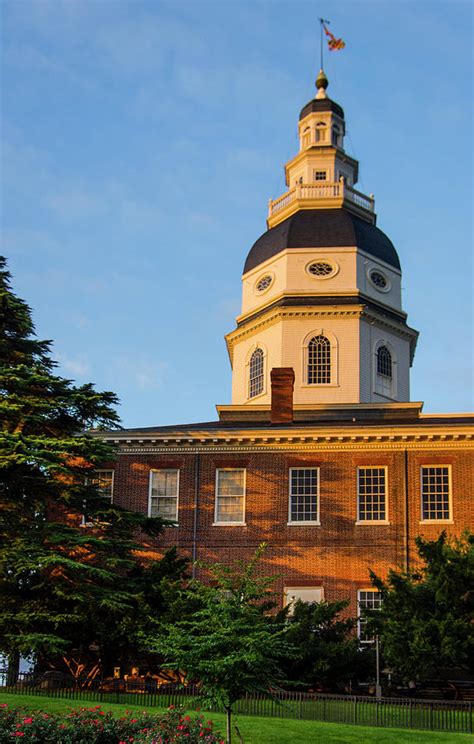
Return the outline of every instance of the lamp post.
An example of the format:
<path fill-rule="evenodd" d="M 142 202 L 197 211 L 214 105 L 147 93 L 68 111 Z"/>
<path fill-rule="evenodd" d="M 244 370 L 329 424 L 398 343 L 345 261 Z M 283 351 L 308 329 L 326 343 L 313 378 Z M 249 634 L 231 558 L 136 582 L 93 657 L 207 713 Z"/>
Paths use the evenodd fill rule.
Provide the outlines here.
<path fill-rule="evenodd" d="M 376 676 L 375 695 L 376 699 L 380 699 L 382 696 L 382 690 L 380 682 L 380 665 L 379 642 L 379 638 L 378 633 L 375 638 L 376 648 Z"/>

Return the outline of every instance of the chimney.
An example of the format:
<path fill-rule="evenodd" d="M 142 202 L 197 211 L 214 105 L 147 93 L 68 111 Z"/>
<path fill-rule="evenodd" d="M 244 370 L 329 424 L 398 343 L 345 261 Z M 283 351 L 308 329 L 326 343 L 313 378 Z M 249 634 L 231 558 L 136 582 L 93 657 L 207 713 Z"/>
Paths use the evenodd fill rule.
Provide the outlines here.
<path fill-rule="evenodd" d="M 293 368 L 290 367 L 272 368 L 270 375 L 271 381 L 271 423 L 276 424 L 293 423 L 293 393 L 295 376 Z"/>

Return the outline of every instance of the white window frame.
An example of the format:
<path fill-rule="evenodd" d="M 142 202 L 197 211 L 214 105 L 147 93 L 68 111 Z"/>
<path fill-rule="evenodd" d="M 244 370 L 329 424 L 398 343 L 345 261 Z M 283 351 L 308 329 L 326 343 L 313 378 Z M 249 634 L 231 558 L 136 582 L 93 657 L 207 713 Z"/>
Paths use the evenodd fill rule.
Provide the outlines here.
<path fill-rule="evenodd" d="M 327 169 L 314 169 L 313 174 L 313 182 L 318 183 L 324 183 L 328 181 L 328 173 Z M 316 175 L 319 174 L 324 174 L 324 178 L 317 178 Z"/>
<path fill-rule="evenodd" d="M 360 596 L 362 592 L 367 593 L 377 594 L 380 596 L 380 592 L 372 587 L 367 588 L 362 588 L 357 591 L 357 636 L 360 644 L 368 645 L 375 643 L 375 637 L 370 639 L 361 639 L 361 633 L 364 621 L 361 616 L 361 611 Z"/>
<path fill-rule="evenodd" d="M 294 606 L 293 608 L 295 598 L 294 596 L 290 599 L 291 596 L 290 591 L 320 591 L 320 599 L 312 601 L 306 602 L 306 604 L 315 604 L 324 601 L 324 588 L 322 585 L 306 586 L 287 586 L 285 585 L 283 589 L 283 607 L 289 607 L 288 613 L 291 617 L 294 611 Z M 301 598 L 297 597 L 296 601 Z M 301 601 L 305 602 L 302 598 Z"/>
<path fill-rule="evenodd" d="M 115 469 L 109 468 L 102 468 L 100 469 L 95 469 L 90 480 L 92 481 L 96 480 L 98 476 L 99 478 L 101 473 L 112 473 L 111 484 L 111 493 L 110 497 L 101 493 L 102 497 L 107 499 L 110 498 L 110 503 L 113 504 L 114 490 Z M 101 491 L 99 484 L 95 484 L 99 491 Z"/>
<path fill-rule="evenodd" d="M 372 350 L 373 392 L 375 394 L 383 399 L 392 401 L 397 400 L 398 390 L 398 373 L 397 356 L 392 344 L 385 338 L 379 338 L 375 343 Z M 383 346 L 386 347 L 390 353 L 391 357 L 391 370 L 392 374 L 391 378 L 386 378 L 378 373 L 378 349 Z M 379 382 L 383 379 L 390 379 L 390 396 L 381 391 L 382 383 L 379 390 Z"/>
<path fill-rule="evenodd" d="M 154 468 L 150 469 L 149 480 L 148 505 L 148 517 L 152 517 L 152 499 L 169 498 L 169 496 L 163 497 L 152 496 L 153 473 L 157 472 L 170 471 L 177 473 L 176 496 L 176 520 L 170 520 L 174 526 L 178 526 L 179 508 L 180 477 L 180 468 L 164 468 Z M 167 519 L 167 518 L 158 516 L 153 518 Z"/>
<path fill-rule="evenodd" d="M 430 464 L 431 463 L 426 463 L 420 466 L 420 516 L 420 524 L 453 524 L 454 521 L 453 516 L 453 505 L 452 482 L 452 468 L 451 464 L 444 463 L 440 464 L 436 463 Z M 435 519 L 429 518 L 424 518 L 423 503 L 423 470 L 427 468 L 446 468 L 448 473 L 448 498 L 449 514 L 448 518 Z"/>
<path fill-rule="evenodd" d="M 265 394 L 266 390 L 265 380 L 266 374 L 266 355 L 265 351 L 262 347 L 257 345 L 251 352 L 248 360 L 246 372 L 247 382 L 247 400 L 253 400 Z M 262 351 L 262 371 L 261 390 L 253 395 L 251 395 L 251 368 L 252 360 L 256 351 Z"/>
<path fill-rule="evenodd" d="M 307 466 L 297 467 L 299 466 L 289 467 L 288 484 L 288 491 L 289 495 L 288 500 L 288 526 L 320 526 L 320 467 Z M 315 470 L 317 473 L 316 507 L 316 520 L 298 520 L 292 521 L 291 516 L 291 508 L 292 496 L 294 496 L 291 491 L 292 483 L 292 472 L 295 470 Z"/>
<path fill-rule="evenodd" d="M 370 464 L 364 465 L 357 466 L 356 472 L 357 484 L 357 506 L 356 525 L 386 525 L 390 524 L 389 518 L 388 503 L 389 499 L 388 498 L 389 487 L 388 478 L 388 466 L 384 465 L 377 465 Z M 360 513 L 360 480 L 359 476 L 360 470 L 371 470 L 370 469 L 385 470 L 385 519 L 362 519 Z"/>
<path fill-rule="evenodd" d="M 246 508 L 246 479 L 247 469 L 239 467 L 223 467 L 221 468 L 216 468 L 215 481 L 215 492 L 214 517 L 213 526 L 221 527 L 222 526 L 245 526 L 246 524 L 245 520 Z M 219 495 L 218 491 L 219 481 L 219 473 L 223 471 L 243 471 L 243 484 L 242 507 L 242 521 L 218 521 L 218 501 Z"/>
<path fill-rule="evenodd" d="M 314 390 L 335 387 L 339 387 L 339 367 L 338 342 L 336 336 L 331 332 L 323 328 L 316 328 L 306 335 L 303 343 L 302 354 L 302 374 L 301 387 Z M 330 371 L 331 377 L 331 382 L 327 383 L 308 383 L 309 348 L 309 344 L 312 339 L 320 335 L 324 336 L 330 341 L 330 353 L 331 367 Z"/>

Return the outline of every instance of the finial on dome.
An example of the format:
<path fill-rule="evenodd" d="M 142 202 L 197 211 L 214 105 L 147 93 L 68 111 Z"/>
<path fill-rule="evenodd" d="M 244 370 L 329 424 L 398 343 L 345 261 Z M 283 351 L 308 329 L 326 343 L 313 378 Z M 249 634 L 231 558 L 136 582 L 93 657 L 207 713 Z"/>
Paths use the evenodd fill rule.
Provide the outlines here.
<path fill-rule="evenodd" d="M 317 77 L 316 82 L 317 93 L 316 98 L 319 99 L 327 98 L 326 91 L 327 86 L 328 88 L 328 80 L 325 73 L 323 69 L 321 68 Z"/>

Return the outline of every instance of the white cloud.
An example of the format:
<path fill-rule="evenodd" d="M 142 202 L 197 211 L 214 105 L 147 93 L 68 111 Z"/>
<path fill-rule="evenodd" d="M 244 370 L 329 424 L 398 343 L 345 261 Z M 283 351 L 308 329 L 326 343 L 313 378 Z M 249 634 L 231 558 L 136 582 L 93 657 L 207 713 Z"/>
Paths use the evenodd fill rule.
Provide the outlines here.
<path fill-rule="evenodd" d="M 55 356 L 56 360 L 67 373 L 77 377 L 82 377 L 89 373 L 90 369 L 90 365 L 83 355 L 76 358 L 72 358 L 56 353 Z"/>

